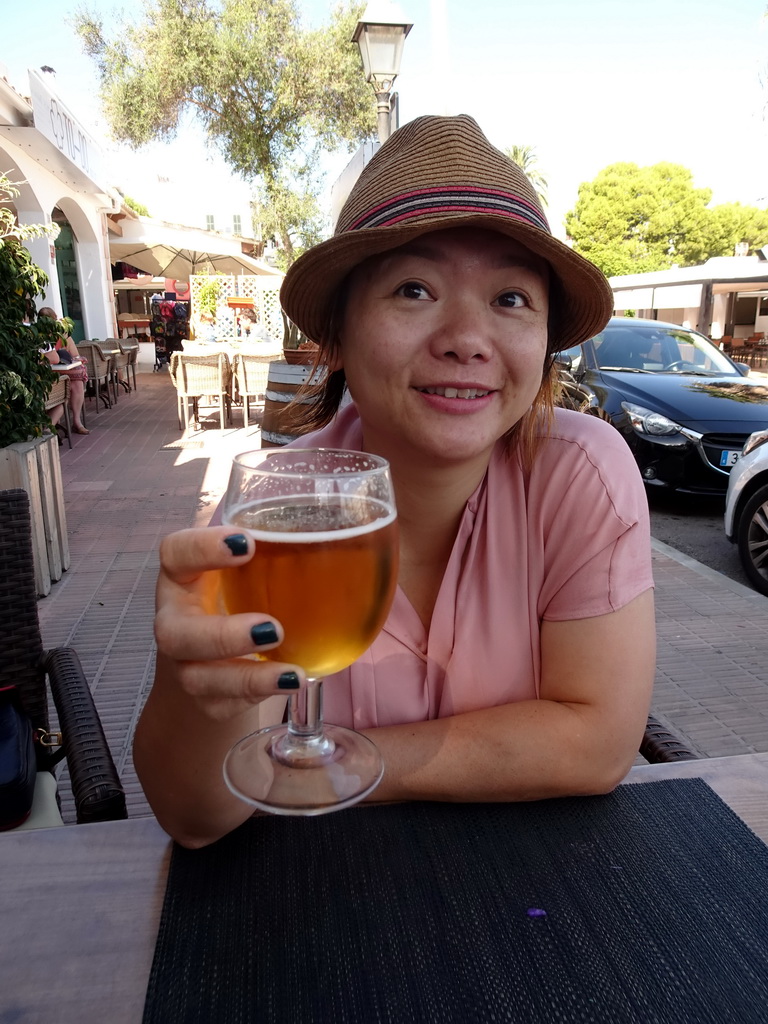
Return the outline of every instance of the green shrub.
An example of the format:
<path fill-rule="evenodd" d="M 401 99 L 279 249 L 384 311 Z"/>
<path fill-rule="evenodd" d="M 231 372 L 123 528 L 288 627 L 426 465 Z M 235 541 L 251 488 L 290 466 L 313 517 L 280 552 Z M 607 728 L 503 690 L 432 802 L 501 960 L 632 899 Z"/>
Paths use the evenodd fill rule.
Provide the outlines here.
<path fill-rule="evenodd" d="M 55 343 L 61 328 L 56 321 L 44 317 L 31 326 L 24 323 L 27 312 L 34 309 L 34 298 L 43 293 L 49 278 L 33 261 L 17 237 L 0 238 L 0 447 L 39 436 L 50 422 L 45 409 L 46 398 L 56 377 L 47 360 L 40 355 L 40 349 Z"/>

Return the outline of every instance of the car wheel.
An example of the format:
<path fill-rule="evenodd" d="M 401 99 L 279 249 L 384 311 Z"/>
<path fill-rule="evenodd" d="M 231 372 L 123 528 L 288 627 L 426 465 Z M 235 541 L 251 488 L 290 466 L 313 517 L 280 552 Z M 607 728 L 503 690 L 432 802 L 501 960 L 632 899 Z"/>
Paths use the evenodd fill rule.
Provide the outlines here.
<path fill-rule="evenodd" d="M 737 531 L 738 548 L 743 567 L 753 586 L 762 593 L 768 595 L 768 484 L 760 488 L 748 501 L 739 520 Z"/>

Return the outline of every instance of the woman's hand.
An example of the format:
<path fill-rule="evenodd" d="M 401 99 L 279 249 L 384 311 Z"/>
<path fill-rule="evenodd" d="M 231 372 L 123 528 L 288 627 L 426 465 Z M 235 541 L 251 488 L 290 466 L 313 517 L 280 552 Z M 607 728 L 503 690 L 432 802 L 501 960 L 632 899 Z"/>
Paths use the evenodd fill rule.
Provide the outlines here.
<path fill-rule="evenodd" d="M 268 697 L 287 694 L 306 682 L 299 666 L 261 660 L 257 656 L 276 647 L 283 641 L 282 625 L 264 613 L 226 615 L 221 607 L 219 570 L 234 568 L 247 562 L 254 554 L 254 540 L 227 527 L 186 530 L 171 534 L 162 541 L 160 549 L 161 566 L 157 588 L 155 631 L 159 653 L 173 665 L 178 685 L 211 719 L 224 720 L 238 716 Z"/>
<path fill-rule="evenodd" d="M 232 615 L 222 614 L 218 571 L 244 564 L 254 553 L 254 540 L 225 526 L 181 531 L 167 536 L 161 544 L 155 627 L 158 653 L 155 681 L 139 721 L 134 742 L 134 762 L 145 793 L 161 825 L 182 844 L 195 848 L 217 840 L 251 815 L 252 807 L 234 796 L 224 784 L 223 765 L 227 752 L 241 738 L 263 727 L 281 722 L 287 697 L 307 682 L 299 666 L 259 660 L 257 654 L 274 649 L 283 639 L 282 627 L 264 612 Z"/>

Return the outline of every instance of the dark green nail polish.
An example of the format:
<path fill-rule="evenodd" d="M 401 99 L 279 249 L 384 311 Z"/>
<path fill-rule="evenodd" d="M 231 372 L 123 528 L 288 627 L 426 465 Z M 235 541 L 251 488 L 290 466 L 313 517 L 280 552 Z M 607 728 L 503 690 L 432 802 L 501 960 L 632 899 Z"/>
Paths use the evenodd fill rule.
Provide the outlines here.
<path fill-rule="evenodd" d="M 264 622 L 251 627 L 250 634 L 254 644 L 258 646 L 263 645 L 276 643 L 278 639 L 277 630 L 272 622 Z"/>
<path fill-rule="evenodd" d="M 279 689 L 295 689 L 299 688 L 300 684 L 299 676 L 293 670 L 282 674 L 278 679 L 277 684 Z"/>
<path fill-rule="evenodd" d="M 224 542 L 231 552 L 233 556 L 241 556 L 248 553 L 248 541 L 246 536 L 242 534 L 234 534 L 224 538 Z"/>

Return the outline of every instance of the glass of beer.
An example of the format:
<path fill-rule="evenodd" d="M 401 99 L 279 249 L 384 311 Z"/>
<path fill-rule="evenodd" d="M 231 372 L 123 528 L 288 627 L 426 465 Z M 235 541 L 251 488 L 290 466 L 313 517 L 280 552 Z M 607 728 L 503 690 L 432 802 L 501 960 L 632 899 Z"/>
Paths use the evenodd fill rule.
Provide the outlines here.
<path fill-rule="evenodd" d="M 367 453 L 329 449 L 278 448 L 245 453 L 235 457 L 223 509 L 223 522 L 255 539 L 255 555 L 246 565 L 221 571 L 221 590 L 226 613 L 262 612 L 275 617 L 284 629 L 284 640 L 276 649 L 256 657 L 301 665 L 311 684 L 290 697 L 287 723 L 257 731 L 237 743 L 225 758 L 224 775 L 230 791 L 257 808 L 280 814 L 314 815 L 348 807 L 374 790 L 384 772 L 381 756 L 371 740 L 354 730 L 322 723 L 322 679 L 351 665 L 370 646 L 386 620 L 396 588 L 398 561 L 397 522 L 389 465 L 385 459 Z"/>

